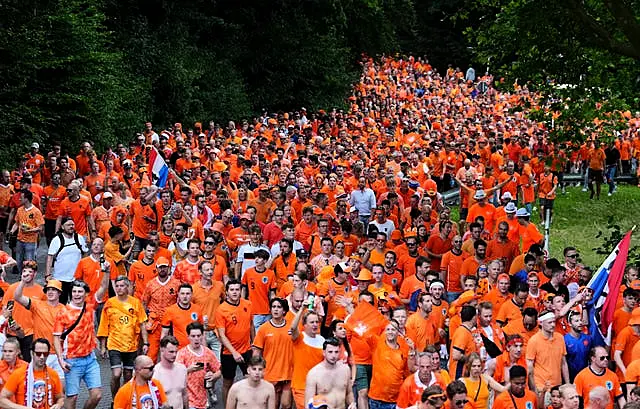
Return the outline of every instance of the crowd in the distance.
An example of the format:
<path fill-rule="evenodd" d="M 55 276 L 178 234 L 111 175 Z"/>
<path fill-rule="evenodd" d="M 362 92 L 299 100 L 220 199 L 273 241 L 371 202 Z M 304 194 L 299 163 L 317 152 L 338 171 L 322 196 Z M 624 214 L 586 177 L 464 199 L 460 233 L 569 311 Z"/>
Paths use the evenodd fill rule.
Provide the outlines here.
<path fill-rule="evenodd" d="M 640 308 L 635 307 L 640 291 L 637 266 L 627 266 L 614 318 L 612 347 L 595 346 L 584 305 L 593 295 L 586 286 L 593 273 L 572 246 L 560 254 L 544 254 L 544 237 L 531 219 L 533 212 L 553 211 L 555 196 L 565 191 L 564 172 L 582 172 L 592 197 L 600 198 L 600 183 L 609 182 L 609 195 L 615 193 L 615 172 L 634 173 L 640 156 L 640 115 L 624 114 L 629 126 L 613 141 L 600 141 L 596 127 L 581 146 L 551 142 L 546 127 L 528 118 L 527 111 L 538 106 L 538 95 L 520 86 L 512 92 L 479 89 L 474 77 L 451 68 L 441 75 L 422 58 L 363 60 L 363 74 L 345 110 L 280 112 L 237 123 L 184 126 L 179 123 L 160 131 L 149 122 L 131 143 L 96 152 L 89 140 L 78 148 L 54 143 L 46 154 L 35 142 L 15 170 L 0 172 L 0 238 L 11 253 L 0 252 L 3 297 L 0 408 L 75 409 L 82 381 L 90 391 L 84 408 L 95 409 L 109 387 L 115 409 L 206 409 L 223 403 L 227 408 L 368 409 L 561 409 L 631 407 L 640 399 Z M 443 199 L 443 192 L 459 188 L 460 204 L 454 215 Z M 109 359 L 111 380 L 101 379 L 99 359 Z M 37 265 L 38 248 L 46 245 L 45 271 Z M 165 185 L 162 170 L 158 156 L 170 167 Z M 221 378 L 220 400 L 215 385 Z M 478 78 L 491 85 L 492 77 Z"/>

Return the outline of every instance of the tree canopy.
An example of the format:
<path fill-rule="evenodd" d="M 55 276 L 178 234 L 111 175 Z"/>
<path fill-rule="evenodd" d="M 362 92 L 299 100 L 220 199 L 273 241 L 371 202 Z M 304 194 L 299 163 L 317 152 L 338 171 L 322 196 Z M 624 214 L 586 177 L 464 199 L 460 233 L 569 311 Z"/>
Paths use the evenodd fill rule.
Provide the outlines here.
<path fill-rule="evenodd" d="M 4 131 L 0 137 L 4 147 L 0 159 L 13 161 L 29 142 L 61 140 L 65 146 L 74 146 L 82 139 L 91 139 L 100 147 L 126 140 L 147 120 L 163 126 L 172 122 L 219 121 L 246 118 L 266 108 L 272 111 L 303 106 L 313 110 L 343 105 L 353 81 L 359 77 L 361 56 L 400 53 L 426 56 L 434 66 L 443 71 L 449 63 L 464 68 L 472 62 L 480 73 L 487 64 L 507 85 L 516 79 L 543 87 L 548 82 L 573 84 L 572 93 L 594 89 L 587 99 L 575 94 L 573 100 L 591 104 L 596 99 L 605 99 L 617 106 L 634 107 L 638 102 L 636 96 L 640 86 L 640 30 L 638 1 L 602 0 L 551 2 L 540 0 L 430 0 L 422 3 L 411 0 L 277 0 L 271 1 L 189 0 L 170 2 L 155 0 L 8 0 L 0 4 L 0 76 L 3 82 L 0 97 L 0 120 Z M 576 113 L 594 110 L 577 107 Z"/>

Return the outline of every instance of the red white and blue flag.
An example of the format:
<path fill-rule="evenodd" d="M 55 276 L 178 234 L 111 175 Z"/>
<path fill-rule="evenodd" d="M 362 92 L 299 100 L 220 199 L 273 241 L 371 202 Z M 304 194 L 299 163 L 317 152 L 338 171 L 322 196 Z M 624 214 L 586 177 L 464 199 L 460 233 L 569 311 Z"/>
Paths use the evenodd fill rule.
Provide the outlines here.
<path fill-rule="evenodd" d="M 150 168 L 154 184 L 163 189 L 166 185 L 169 173 L 169 168 L 162 156 L 159 153 L 155 147 L 152 147 L 149 153 L 149 168 Z"/>
<path fill-rule="evenodd" d="M 632 231 L 629 231 L 603 263 L 586 286 L 594 291 L 593 298 L 588 302 L 587 307 L 589 315 L 589 332 L 593 337 L 595 345 L 611 345 L 611 329 L 618 296 L 626 265 L 630 243 Z"/>

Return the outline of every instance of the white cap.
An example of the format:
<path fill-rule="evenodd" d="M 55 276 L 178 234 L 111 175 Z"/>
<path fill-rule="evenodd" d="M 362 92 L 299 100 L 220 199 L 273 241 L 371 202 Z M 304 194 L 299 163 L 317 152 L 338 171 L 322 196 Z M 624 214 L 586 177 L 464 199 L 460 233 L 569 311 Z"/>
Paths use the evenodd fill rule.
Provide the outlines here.
<path fill-rule="evenodd" d="M 31 148 L 39 149 L 39 144 L 37 142 L 33 142 L 35 143 L 32 143 Z"/>

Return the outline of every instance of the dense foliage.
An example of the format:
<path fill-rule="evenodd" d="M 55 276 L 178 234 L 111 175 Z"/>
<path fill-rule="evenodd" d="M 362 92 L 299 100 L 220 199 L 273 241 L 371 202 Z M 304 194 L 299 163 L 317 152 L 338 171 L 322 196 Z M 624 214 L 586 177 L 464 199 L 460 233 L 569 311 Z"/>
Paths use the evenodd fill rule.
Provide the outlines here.
<path fill-rule="evenodd" d="M 14 160 L 29 142 L 61 140 L 66 147 L 76 146 L 81 139 L 90 138 L 100 147 L 128 139 L 148 119 L 159 128 L 177 120 L 191 125 L 195 121 L 239 119 L 261 112 L 264 107 L 274 110 L 306 106 L 309 110 L 342 105 L 353 81 L 358 79 L 361 54 L 406 53 L 429 56 L 430 62 L 443 71 L 449 62 L 464 70 L 472 60 L 480 74 L 487 64 L 509 83 L 516 79 L 543 84 L 547 78 L 578 85 L 577 92 L 586 87 L 597 87 L 597 97 L 624 101 L 624 107 L 637 105 L 635 98 L 640 87 L 640 29 L 635 14 L 637 1 L 603 0 L 552 2 L 541 0 L 426 0 L 275 0 L 271 1 L 191 0 L 176 1 L 145 0 L 7 0 L 0 3 L 0 123 L 2 127 L 0 161 Z M 593 111 L 593 105 L 573 108 L 576 112 Z"/>

